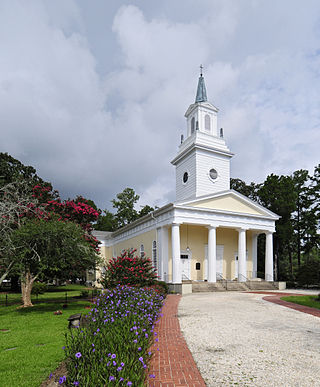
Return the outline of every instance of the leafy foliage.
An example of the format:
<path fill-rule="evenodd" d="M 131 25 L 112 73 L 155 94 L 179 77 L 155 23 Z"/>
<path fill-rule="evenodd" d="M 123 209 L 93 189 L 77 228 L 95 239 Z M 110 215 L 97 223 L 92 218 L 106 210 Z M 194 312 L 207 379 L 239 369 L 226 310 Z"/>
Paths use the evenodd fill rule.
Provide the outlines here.
<path fill-rule="evenodd" d="M 37 281 L 33 283 L 32 291 L 31 293 L 36 295 L 43 294 L 47 291 L 48 287 L 46 284 L 38 281 Z"/>
<path fill-rule="evenodd" d="M 114 231 L 154 211 L 154 208 L 146 204 L 140 211 L 135 210 L 135 206 L 138 201 L 140 197 L 135 192 L 132 188 L 125 188 L 122 192 L 116 195 L 116 199 L 111 200 L 113 206 L 116 210 L 115 214 L 107 210 L 104 210 L 104 215 L 100 215 L 94 227 L 96 230 L 105 231 Z"/>
<path fill-rule="evenodd" d="M 95 230 L 104 231 L 115 231 L 117 228 L 117 222 L 115 218 L 114 214 L 107 210 L 105 210 L 103 211 L 104 215 L 100 215 L 97 220 L 96 224 L 93 225 L 93 226 Z"/>
<path fill-rule="evenodd" d="M 312 260 L 301 265 L 299 269 L 298 268 L 297 279 L 299 285 L 315 285 L 319 286 L 320 284 L 320 262 L 318 261 L 314 261 Z"/>
<path fill-rule="evenodd" d="M 45 184 L 45 182 L 36 174 L 36 170 L 31 166 L 26 166 L 16 159 L 11 156 L 7 153 L 0 153 L 0 187 L 18 180 L 25 180 L 30 181 L 30 185 L 31 187 L 37 184 Z"/>
<path fill-rule="evenodd" d="M 105 273 L 101 281 L 102 285 L 106 288 L 112 288 L 120 284 L 123 285 L 133 285 L 146 286 L 154 284 L 157 277 L 155 270 L 153 267 L 150 259 L 146 257 L 141 257 L 133 254 L 137 251 L 135 250 L 125 250 L 119 257 L 111 259 L 108 263 L 105 269 Z"/>
<path fill-rule="evenodd" d="M 123 286 L 119 286 L 96 298 L 95 304 L 91 311 L 85 318 L 87 326 L 76 329 L 72 329 L 66 337 L 66 346 L 65 351 L 67 364 L 68 376 L 65 380 L 67 386 L 77 385 L 82 386 L 105 386 L 113 384 L 119 386 L 143 386 L 145 381 L 145 371 L 151 354 L 148 350 L 156 333 L 154 328 L 164 299 L 152 290 Z"/>

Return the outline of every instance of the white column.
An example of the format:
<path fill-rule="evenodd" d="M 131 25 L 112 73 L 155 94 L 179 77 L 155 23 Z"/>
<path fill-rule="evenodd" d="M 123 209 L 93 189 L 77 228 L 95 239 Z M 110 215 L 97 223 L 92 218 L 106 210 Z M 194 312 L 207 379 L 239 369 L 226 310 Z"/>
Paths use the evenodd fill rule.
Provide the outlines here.
<path fill-rule="evenodd" d="M 273 275 L 273 237 L 272 232 L 266 232 L 266 241 L 265 260 L 265 280 L 268 281 L 272 281 L 274 280 Z"/>
<path fill-rule="evenodd" d="M 246 230 L 244 229 L 239 229 L 238 231 L 239 235 L 238 240 L 238 282 L 245 282 L 246 280 Z"/>
<path fill-rule="evenodd" d="M 208 270 L 207 281 L 210 282 L 216 282 L 216 227 L 210 226 L 208 228 Z"/>
<path fill-rule="evenodd" d="M 167 282 L 169 281 L 168 272 L 168 227 L 162 225 L 160 234 L 161 236 L 160 253 L 161 259 L 161 266 L 160 264 L 161 270 L 161 280 Z"/>
<path fill-rule="evenodd" d="M 258 237 L 258 233 L 252 233 L 252 260 L 253 264 L 252 268 L 253 274 L 252 273 L 253 278 L 256 278 L 257 276 L 257 247 Z"/>
<path fill-rule="evenodd" d="M 175 283 L 181 283 L 182 281 L 182 277 L 180 265 L 180 233 L 179 224 L 172 224 L 172 282 Z"/>

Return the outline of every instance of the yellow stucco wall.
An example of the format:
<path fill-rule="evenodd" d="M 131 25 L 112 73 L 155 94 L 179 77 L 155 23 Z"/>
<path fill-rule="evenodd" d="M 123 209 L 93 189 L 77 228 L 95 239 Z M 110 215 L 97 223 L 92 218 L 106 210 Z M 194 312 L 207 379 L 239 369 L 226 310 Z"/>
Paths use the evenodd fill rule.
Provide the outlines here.
<path fill-rule="evenodd" d="M 104 263 L 107 263 L 112 257 L 112 249 L 111 247 L 101 246 L 100 249 L 100 254 L 102 257 L 104 261 Z"/>
<path fill-rule="evenodd" d="M 182 224 L 180 227 L 180 248 L 182 252 L 186 251 L 187 245 L 190 249 L 191 255 L 190 272 L 192 280 L 203 280 L 204 274 L 205 250 L 205 246 L 208 242 L 208 230 L 205 226 L 186 225 Z M 223 277 L 229 279 L 235 279 L 235 255 L 238 250 L 238 231 L 230 228 L 217 228 L 217 245 L 223 245 Z M 101 255 L 105 258 L 106 262 L 114 256 L 118 256 L 123 249 L 133 248 L 137 249 L 137 254 L 140 254 L 140 245 L 143 244 L 146 256 L 152 258 L 152 242 L 157 239 L 157 234 L 156 229 L 151 231 L 144 233 L 117 244 L 112 247 L 101 247 Z M 252 270 L 252 232 L 246 231 L 246 248 L 248 252 L 247 269 L 247 278 Z M 168 228 L 168 279 L 172 280 L 172 259 L 171 236 L 171 227 Z M 200 270 L 196 270 L 196 263 L 200 262 Z M 157 255 L 159 258 L 159 250 Z"/>
<path fill-rule="evenodd" d="M 207 200 L 202 201 L 191 205 L 192 207 L 205 208 L 229 211 L 243 213 L 258 215 L 262 215 L 264 213 L 261 211 L 259 211 L 247 204 L 243 202 L 239 199 L 235 198 L 230 195 L 226 195 L 225 197 Z"/>
<path fill-rule="evenodd" d="M 144 251 L 146 256 L 150 258 L 152 257 L 152 242 L 157 239 L 157 233 L 156 229 L 155 229 L 148 232 L 144 233 L 120 243 L 116 244 L 113 248 L 114 256 L 118 256 L 120 255 L 122 250 L 126 249 L 130 249 L 132 248 L 137 249 L 137 255 L 141 254 L 140 253 L 140 245 L 143 244 L 144 246 Z"/>
<path fill-rule="evenodd" d="M 191 263 L 190 272 L 192 280 L 202 280 L 204 275 L 205 250 L 205 246 L 208 242 L 208 230 L 205 226 L 181 225 L 180 228 L 180 247 L 181 251 L 186 251 L 187 245 L 190 249 L 191 255 Z M 227 279 L 235 279 L 235 255 L 238 250 L 238 231 L 234 229 L 224 228 L 217 228 L 217 245 L 224 245 L 223 256 L 223 277 Z M 246 248 L 248 252 L 247 269 L 247 273 L 252 271 L 252 235 L 250 231 L 246 231 Z M 168 261 L 169 259 L 169 278 L 172 279 L 172 265 L 171 242 L 171 231 L 169 227 Z M 196 270 L 196 263 L 200 261 L 200 270 Z"/>

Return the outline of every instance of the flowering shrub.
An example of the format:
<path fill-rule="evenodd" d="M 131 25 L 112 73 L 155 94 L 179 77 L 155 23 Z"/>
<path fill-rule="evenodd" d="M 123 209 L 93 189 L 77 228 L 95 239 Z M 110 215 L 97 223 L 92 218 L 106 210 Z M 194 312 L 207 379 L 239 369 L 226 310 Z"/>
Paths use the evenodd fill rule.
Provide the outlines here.
<path fill-rule="evenodd" d="M 123 286 L 118 286 L 95 299 L 94 305 L 90 312 L 85 318 L 87 326 L 71 330 L 66 336 L 65 354 L 68 373 L 67 378 L 62 382 L 69 386 L 102 386 L 106 385 L 125 386 L 144 386 L 145 370 L 152 353 L 148 351 L 153 339 L 157 334 L 154 330 L 164 298 L 152 290 Z"/>
<path fill-rule="evenodd" d="M 137 250 L 125 250 L 120 257 L 114 258 L 110 260 L 105 268 L 105 273 L 101 282 L 104 288 L 111 288 L 117 286 L 118 284 L 125 285 L 135 285 L 144 286 L 153 285 L 156 281 L 157 277 L 156 272 L 152 265 L 150 258 L 135 256 L 134 254 Z"/>

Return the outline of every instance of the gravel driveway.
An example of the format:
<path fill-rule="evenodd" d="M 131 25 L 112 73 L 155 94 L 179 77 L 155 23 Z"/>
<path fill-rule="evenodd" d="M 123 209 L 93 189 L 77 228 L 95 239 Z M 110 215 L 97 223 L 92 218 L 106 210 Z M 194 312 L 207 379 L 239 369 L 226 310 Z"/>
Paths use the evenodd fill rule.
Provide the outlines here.
<path fill-rule="evenodd" d="M 320 318 L 262 300 L 263 295 L 235 292 L 224 293 L 201 293 L 186 295 L 180 301 L 178 313 L 181 329 L 201 373 L 208 386 L 278 386 L 305 386 L 309 387 L 320 386 Z"/>

